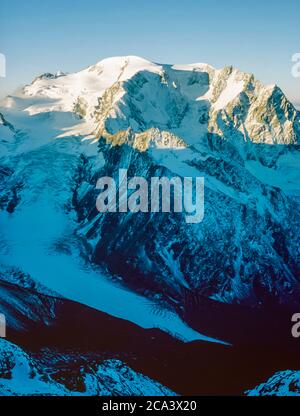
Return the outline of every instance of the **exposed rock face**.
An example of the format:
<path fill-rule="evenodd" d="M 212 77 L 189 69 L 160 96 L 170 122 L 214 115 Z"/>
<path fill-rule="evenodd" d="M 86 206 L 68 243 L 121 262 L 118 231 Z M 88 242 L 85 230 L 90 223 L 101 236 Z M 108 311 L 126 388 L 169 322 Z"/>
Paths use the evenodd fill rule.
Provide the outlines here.
<path fill-rule="evenodd" d="M 300 396 L 300 371 L 286 370 L 288 371 L 281 371 L 275 374 L 271 377 L 264 383 L 257 386 L 253 389 L 246 392 L 250 396 Z"/>
<path fill-rule="evenodd" d="M 92 257 L 93 261 L 107 264 L 110 270 L 121 276 L 136 288 L 156 289 L 159 293 L 169 293 L 172 297 L 180 292 L 180 287 L 189 287 L 204 295 L 218 297 L 229 302 L 236 300 L 257 303 L 263 301 L 262 296 L 270 294 L 285 302 L 290 302 L 299 296 L 299 255 L 297 247 L 298 225 L 297 201 L 280 190 L 262 182 L 248 171 L 243 160 L 237 157 L 234 161 L 223 152 L 209 154 L 198 151 L 182 150 L 179 158 L 173 150 L 165 151 L 155 150 L 141 153 L 127 144 L 120 146 L 111 146 L 102 140 L 100 149 L 105 160 L 104 167 L 90 178 L 86 193 L 80 193 L 80 197 L 75 199 L 75 204 L 84 225 L 79 233 L 91 241 Z M 96 192 L 91 186 L 98 176 L 107 176 L 117 177 L 119 168 L 128 168 L 129 174 L 149 178 L 155 176 L 176 176 L 180 170 L 206 177 L 205 202 L 205 215 L 202 223 L 191 226 L 187 224 L 181 214 L 122 214 L 116 215 L 112 213 L 100 214 L 91 207 L 96 198 Z"/>
<path fill-rule="evenodd" d="M 52 363 L 48 360 L 46 368 L 37 356 L 34 357 L 27 353 L 17 346 L 3 339 L 0 339 L 0 395 L 11 396 L 29 395 L 88 396 L 117 396 L 121 395 L 130 396 L 154 396 L 175 395 L 173 392 L 160 384 L 141 374 L 135 372 L 119 360 L 106 360 L 97 364 L 94 363 L 88 366 L 82 366 L 77 368 L 72 367 L 72 356 L 65 355 L 64 360 L 67 366 L 63 370 L 55 367 L 50 370 Z M 77 356 L 77 361 L 81 358 Z"/>

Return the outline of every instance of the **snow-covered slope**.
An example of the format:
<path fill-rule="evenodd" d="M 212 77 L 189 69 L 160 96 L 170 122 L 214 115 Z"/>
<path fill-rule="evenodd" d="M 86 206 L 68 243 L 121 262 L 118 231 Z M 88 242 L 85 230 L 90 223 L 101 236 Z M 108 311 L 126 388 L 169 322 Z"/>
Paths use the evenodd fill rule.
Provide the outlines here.
<path fill-rule="evenodd" d="M 31 85 L 25 87 L 21 93 L 29 99 L 25 105 L 29 114 L 52 111 L 77 112 L 92 122 L 97 114 L 110 133 L 129 127 L 137 131 L 154 125 L 176 130 L 189 140 L 194 133 L 198 139 L 202 124 L 206 124 L 205 115 L 209 109 L 210 117 L 207 130 L 215 133 L 224 132 L 223 125 L 230 117 L 245 139 L 249 137 L 252 141 L 262 143 L 294 143 L 298 142 L 299 126 L 299 114 L 277 86 L 271 85 L 266 87 L 257 81 L 252 74 L 244 73 L 229 66 L 219 71 L 206 64 L 176 65 L 166 65 L 156 64 L 135 56 L 126 56 L 105 59 L 82 71 L 72 74 L 59 73 L 55 75 L 48 73 L 36 78 Z M 13 106 L 14 99 L 10 97 L 6 101 L 6 106 Z"/>
<path fill-rule="evenodd" d="M 15 130 L 14 132 L 14 127 L 9 123 L 7 121 L 0 112 L 0 151 L 1 153 L 6 151 L 7 144 L 11 142 L 14 138 Z"/>
<path fill-rule="evenodd" d="M 119 360 L 108 360 L 98 363 L 91 364 L 87 370 L 83 368 L 78 370 L 77 378 L 71 373 L 75 371 L 71 366 L 65 370 L 63 380 L 55 381 L 55 374 L 45 371 L 45 367 L 40 363 L 38 357 L 33 357 L 17 346 L 3 339 L 0 339 L 0 396 L 48 395 L 59 396 L 117 396 L 121 395 L 130 396 L 162 396 L 166 395 L 170 396 L 175 395 L 172 391 L 158 383 L 143 375 L 134 371 Z M 69 382 L 68 377 L 72 379 L 73 388 L 69 388 L 65 384 Z M 67 355 L 64 361 L 68 361 Z"/>
<path fill-rule="evenodd" d="M 285 370 L 287 371 L 281 371 L 275 374 L 269 379 L 265 382 L 246 392 L 250 396 L 300 396 L 300 371 Z"/>

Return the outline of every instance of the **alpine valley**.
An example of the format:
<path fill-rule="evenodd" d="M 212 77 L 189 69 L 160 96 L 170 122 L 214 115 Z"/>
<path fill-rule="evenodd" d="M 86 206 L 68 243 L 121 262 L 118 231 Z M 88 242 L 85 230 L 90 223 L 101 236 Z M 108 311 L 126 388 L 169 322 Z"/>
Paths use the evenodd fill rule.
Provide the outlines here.
<path fill-rule="evenodd" d="M 0 312 L 6 318 L 6 339 L 0 339 L 0 395 L 138 395 L 279 394 L 283 391 L 300 394 L 299 340 L 291 336 L 291 316 L 300 310 L 300 185 L 300 114 L 277 85 L 263 85 L 252 75 L 231 67 L 216 69 L 207 64 L 172 65 L 152 63 L 135 55 L 105 59 L 77 73 L 46 73 L 2 101 L 0 110 Z M 118 179 L 119 169 L 127 169 L 129 177 L 205 177 L 204 217 L 202 222 L 187 224 L 184 213 L 140 212 L 99 212 L 96 207 L 98 178 L 106 176 Z"/>

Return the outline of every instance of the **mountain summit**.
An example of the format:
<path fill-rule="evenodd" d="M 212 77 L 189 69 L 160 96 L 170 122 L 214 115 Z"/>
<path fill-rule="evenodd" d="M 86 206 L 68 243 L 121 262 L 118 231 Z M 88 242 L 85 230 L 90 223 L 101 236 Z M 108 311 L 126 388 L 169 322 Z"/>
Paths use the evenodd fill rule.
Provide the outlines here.
<path fill-rule="evenodd" d="M 171 65 L 157 64 L 135 56 L 125 56 L 105 59 L 90 67 L 77 73 L 65 75 L 61 72 L 55 75 L 45 74 L 39 77 L 30 85 L 24 88 L 23 92 L 26 97 L 42 97 L 52 100 L 43 108 L 34 108 L 30 111 L 51 110 L 75 111 L 91 120 L 98 121 L 98 129 L 104 129 L 111 134 L 130 127 L 136 133 L 152 127 L 156 127 L 173 132 L 190 142 L 199 142 L 199 138 L 208 132 L 225 136 L 234 132 L 246 140 L 258 143 L 269 143 L 288 144 L 299 142 L 300 128 L 299 113 L 276 85 L 264 86 L 251 74 L 242 72 L 232 67 L 228 67 L 218 70 L 207 64 Z"/>

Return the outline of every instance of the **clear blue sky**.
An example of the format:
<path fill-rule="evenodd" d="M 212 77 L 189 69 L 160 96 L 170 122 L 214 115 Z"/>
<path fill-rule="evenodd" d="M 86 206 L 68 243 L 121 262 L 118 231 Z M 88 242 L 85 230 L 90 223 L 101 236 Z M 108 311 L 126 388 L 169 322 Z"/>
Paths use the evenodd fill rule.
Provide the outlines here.
<path fill-rule="evenodd" d="M 243 70 L 254 72 L 259 79 L 267 83 L 278 83 L 291 100 L 300 104 L 300 78 L 296 79 L 291 76 L 291 56 L 300 50 L 300 0 L 263 0 L 241 1 L 235 0 L 218 1 L 212 0 L 185 0 L 181 2 L 174 0 L 88 0 L 84 1 L 74 0 L 27 1 L 0 0 L 0 51 L 7 56 L 7 79 L 0 79 L 1 96 L 10 92 L 17 87 L 32 80 L 39 73 L 61 70 L 70 72 L 79 70 L 108 56 L 121 55 L 138 55 L 157 62 L 174 63 L 207 62 L 217 67 L 221 67 L 231 64 Z"/>

